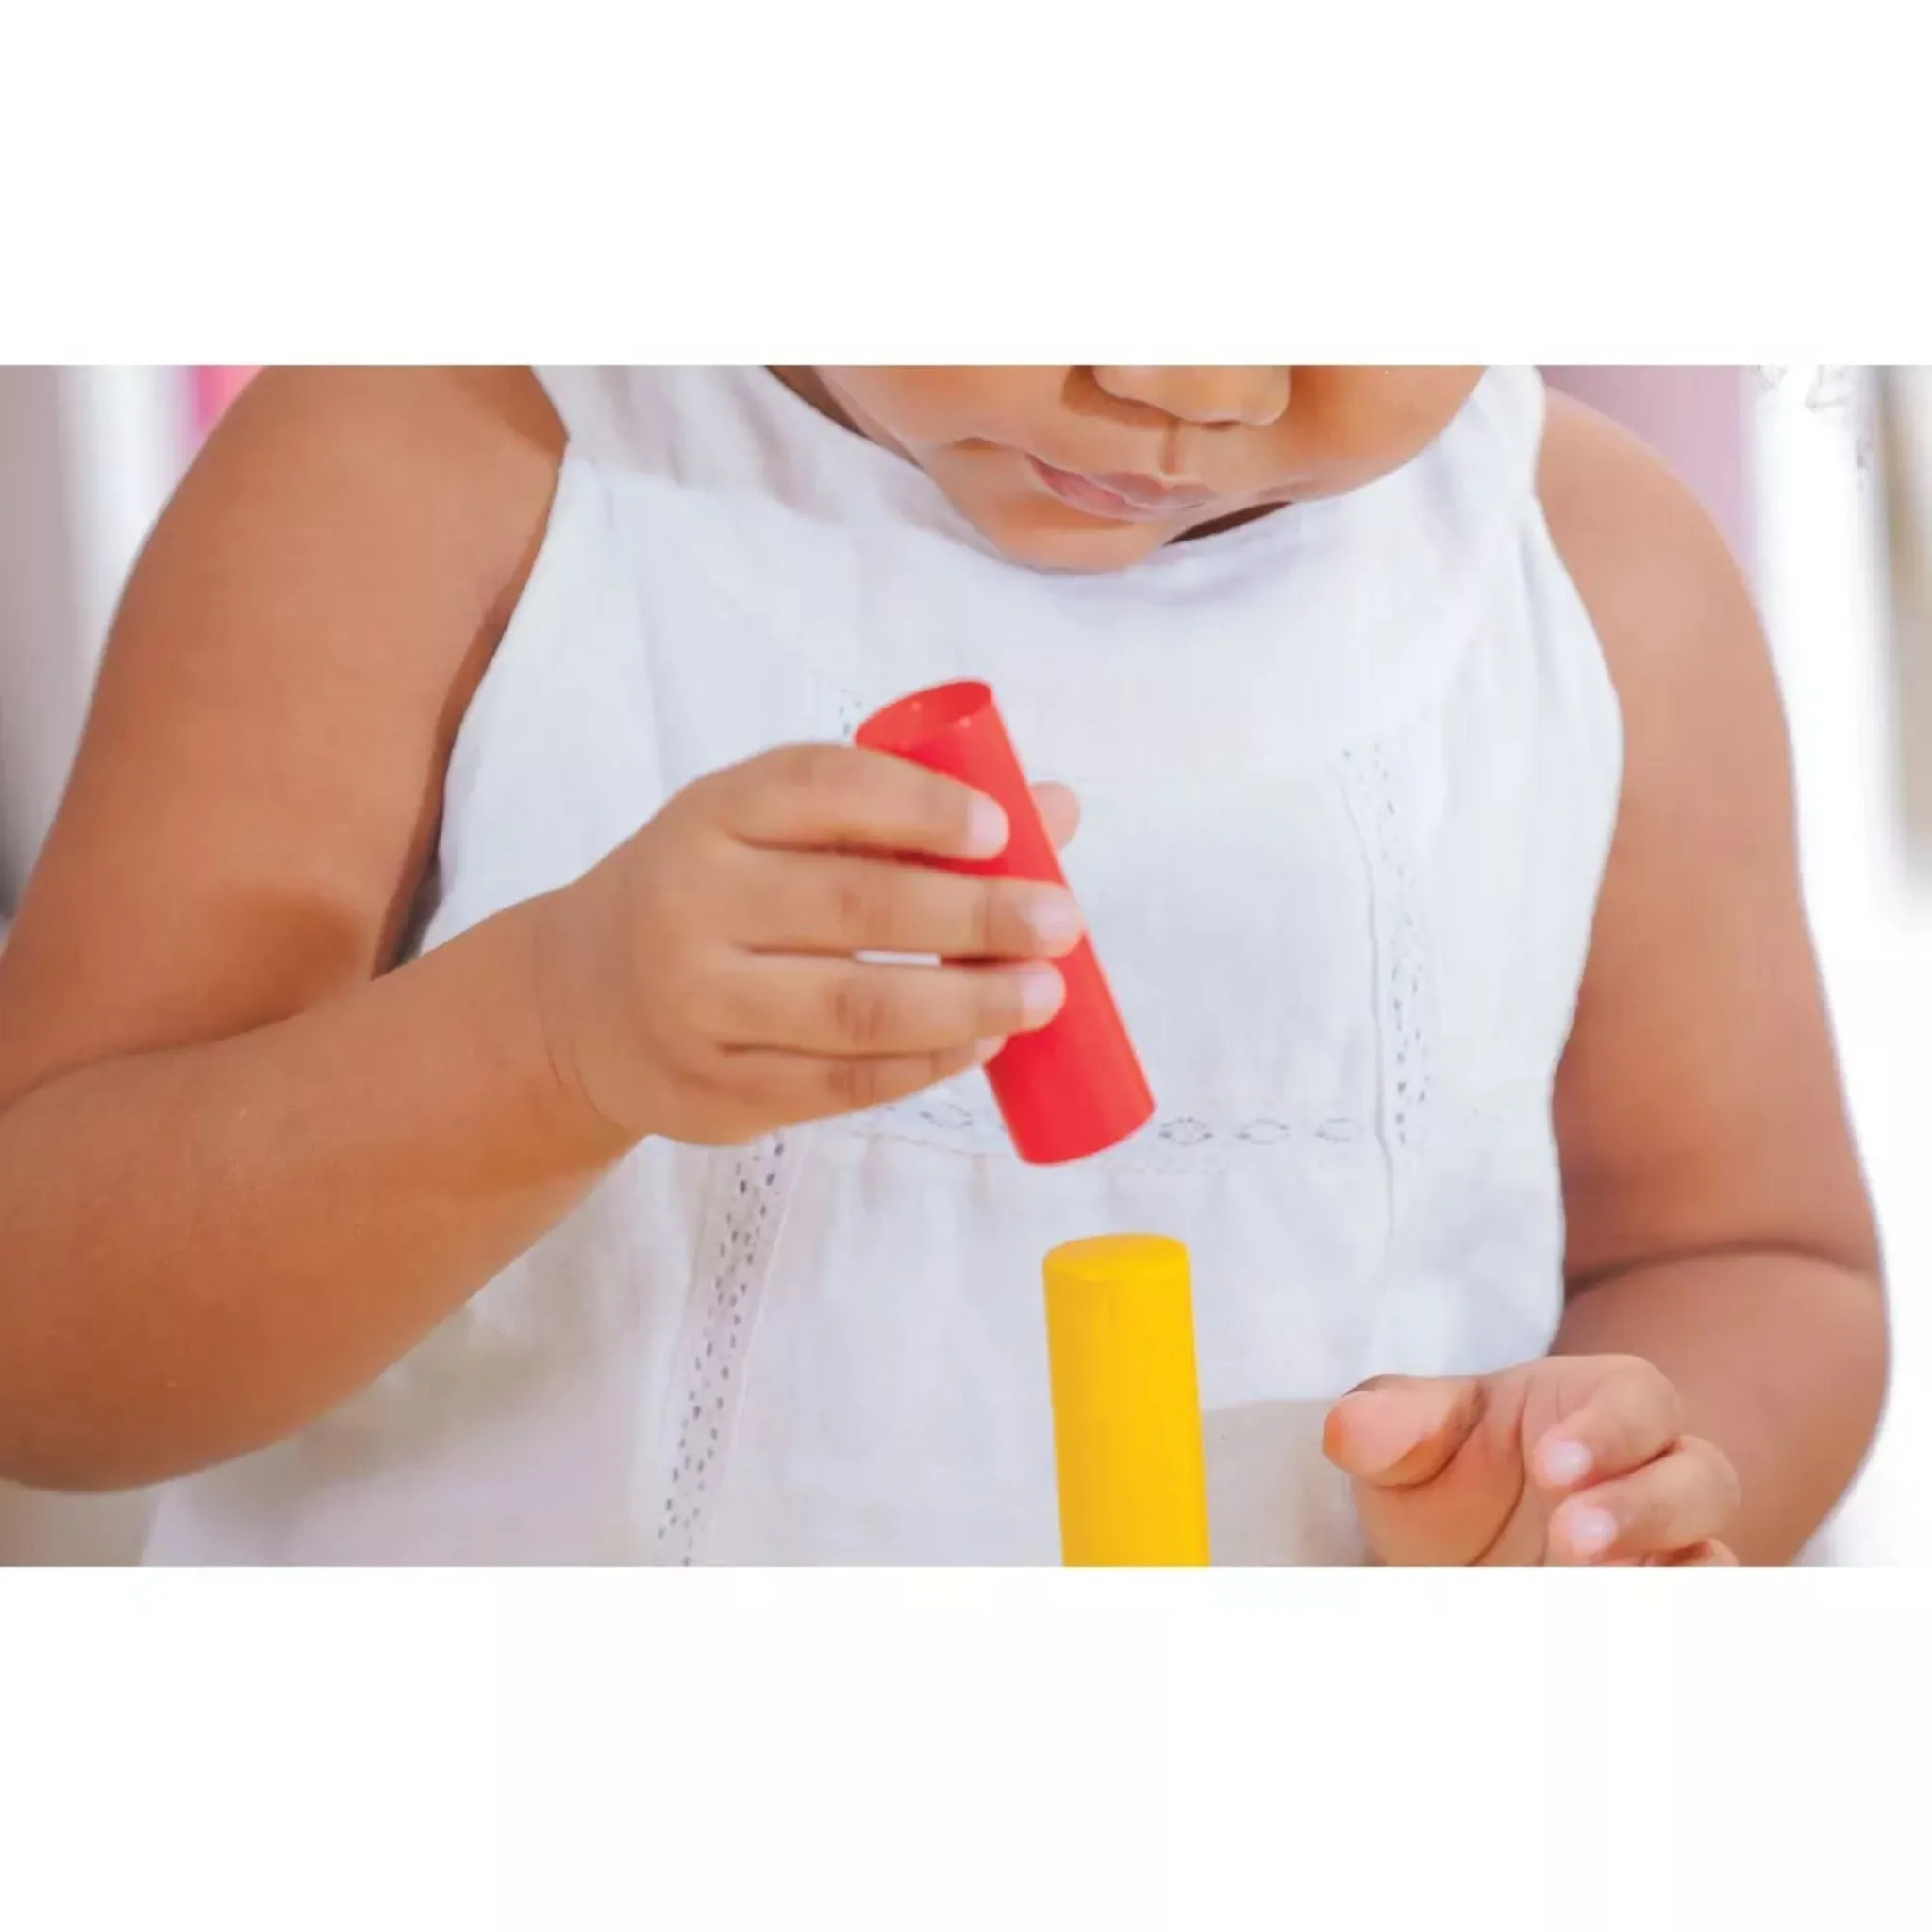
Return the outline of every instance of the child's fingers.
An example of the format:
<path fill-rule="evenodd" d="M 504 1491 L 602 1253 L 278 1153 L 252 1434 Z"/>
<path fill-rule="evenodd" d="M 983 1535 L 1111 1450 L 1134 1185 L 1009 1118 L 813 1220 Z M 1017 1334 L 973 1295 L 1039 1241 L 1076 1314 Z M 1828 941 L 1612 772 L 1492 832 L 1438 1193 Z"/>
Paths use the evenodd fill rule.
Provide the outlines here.
<path fill-rule="evenodd" d="M 1687 1551 L 1721 1536 L 1729 1526 L 1739 1504 L 1738 1479 L 1727 1459 L 1711 1444 L 1698 1438 L 1686 1438 L 1643 1469 L 1593 1486 L 1565 1500 L 1550 1520 L 1550 1560 L 1561 1563 L 1595 1563 L 1658 1557 Z"/>
<path fill-rule="evenodd" d="M 1323 1444 L 1331 1460 L 1355 1477 L 1354 1499 L 1363 1531 L 1381 1562 L 1398 1565 L 1464 1565 L 1485 1560 L 1524 1560 L 1509 1556 L 1518 1519 L 1536 1516 L 1535 1557 L 1541 1551 L 1541 1512 L 1526 1510 L 1515 1417 L 1519 1404 L 1507 1386 L 1488 1379 L 1382 1377 L 1348 1393 L 1330 1412 Z"/>
<path fill-rule="evenodd" d="M 1065 848 L 1076 835 L 1080 823 L 1080 808 L 1076 795 L 1066 786 L 1049 781 L 1033 786 L 1033 793 L 1050 838 L 1056 848 Z"/>
<path fill-rule="evenodd" d="M 943 1053 L 868 1058 L 832 1058 L 771 1050 L 748 1050 L 729 1057 L 726 1063 L 730 1082 L 746 1095 L 756 1095 L 761 1112 L 794 1122 L 861 1110 L 904 1099 L 982 1063 L 999 1042 L 992 1041 Z"/>
<path fill-rule="evenodd" d="M 1324 1433 L 1324 1452 L 1343 1473 L 1381 1489 L 1406 1489 L 1432 1481 L 1465 1444 L 1483 1417 L 1484 1384 L 1470 1378 L 1426 1379 L 1391 1376 L 1373 1378 L 1342 1397 L 1328 1413 Z"/>
<path fill-rule="evenodd" d="M 959 783 L 900 758 L 853 747 L 824 744 L 781 747 L 693 787 L 728 833 L 752 845 L 791 849 L 849 848 L 963 859 L 990 859 L 1005 849 L 1010 830 L 998 803 Z"/>
<path fill-rule="evenodd" d="M 1534 1480 L 1547 1491 L 1560 1494 L 1646 1465 L 1675 1441 L 1683 1424 L 1681 1401 L 1672 1382 L 1651 1364 L 1633 1357 L 1607 1360 L 1599 1385 L 1569 1417 L 1547 1431 L 1536 1444 L 1529 1463 Z"/>
<path fill-rule="evenodd" d="M 1739 1559 L 1729 1545 L 1720 1541 L 1708 1540 L 1688 1549 L 1652 1559 L 1657 1567 L 1738 1567 Z"/>
<path fill-rule="evenodd" d="M 744 852 L 745 868 L 729 936 L 742 946 L 769 953 L 849 955 L 864 951 L 938 956 L 957 959 L 1020 959 L 1058 956 L 1072 949 L 1082 928 L 1077 904 L 1064 888 L 1042 883 L 965 875 L 914 864 L 848 854 L 760 853 Z"/>
<path fill-rule="evenodd" d="M 767 1049 L 834 1058 L 898 1058 L 972 1049 L 976 1043 L 1036 1029 L 1052 1018 L 1064 999 L 1064 981 L 1052 965 L 976 967 L 876 964 L 807 958 L 747 958 L 720 974 L 711 996 L 715 1003 L 717 1041 L 728 1049 Z"/>

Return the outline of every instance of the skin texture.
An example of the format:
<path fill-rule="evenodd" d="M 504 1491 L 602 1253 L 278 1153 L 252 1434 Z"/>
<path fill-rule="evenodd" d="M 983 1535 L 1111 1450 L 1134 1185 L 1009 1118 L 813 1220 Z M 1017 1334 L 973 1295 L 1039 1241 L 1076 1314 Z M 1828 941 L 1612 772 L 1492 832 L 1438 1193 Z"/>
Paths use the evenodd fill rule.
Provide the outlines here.
<path fill-rule="evenodd" d="M 1021 889 L 883 861 L 883 853 L 983 850 L 970 793 L 857 751 L 788 749 L 694 785 L 585 878 L 390 971 L 433 837 L 450 741 L 534 558 L 555 479 L 561 433 L 527 371 L 271 372 L 229 416 L 149 544 L 116 625 L 75 775 L 0 969 L 0 1473 L 56 1487 L 109 1488 L 185 1471 L 288 1434 L 371 1379 L 561 1215 L 642 1134 L 722 1141 L 912 1091 L 1051 1010 L 1069 909 Z M 1850 1145 L 1797 893 L 1781 722 L 1757 624 L 1720 541 L 1649 455 L 1586 413 L 1554 405 L 1541 486 L 1552 531 L 1597 622 L 1627 716 L 1626 793 L 1558 1104 L 1574 1289 L 1557 1356 L 1473 1384 L 1386 1383 L 1338 1404 L 1328 1436 L 1387 1561 L 1785 1560 L 1830 1507 L 1869 1441 L 1884 1377 L 1884 1327 L 1870 1216 Z M 1355 488 L 1424 447 L 1468 394 L 1474 370 L 823 370 L 781 372 L 808 401 L 920 465 L 1015 560 L 1046 570 L 1108 570 L 1290 499 Z M 1190 489 L 1184 508 L 1115 518 L 1073 506 L 1031 463 Z M 963 954 L 998 963 L 922 973 L 854 962 L 855 950 Z M 1591 1509 L 1611 1518 L 1611 1542 L 1583 1550 Z M 1058 834 L 1072 830 L 1072 799 L 1047 793 Z"/>

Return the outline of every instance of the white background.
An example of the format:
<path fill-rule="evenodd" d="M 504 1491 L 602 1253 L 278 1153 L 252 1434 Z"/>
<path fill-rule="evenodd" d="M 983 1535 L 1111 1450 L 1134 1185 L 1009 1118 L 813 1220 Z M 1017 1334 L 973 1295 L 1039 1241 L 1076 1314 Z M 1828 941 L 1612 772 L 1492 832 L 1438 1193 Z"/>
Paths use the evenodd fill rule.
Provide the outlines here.
<path fill-rule="evenodd" d="M 1932 876 L 1909 866 L 1894 776 L 1900 755 L 1932 760 L 1932 744 L 1900 747 L 1895 733 L 1899 689 L 1890 667 L 1882 512 L 1877 475 L 1862 440 L 1857 392 L 1840 407 L 1807 403 L 1821 388 L 1814 368 L 1784 371 L 1753 416 L 1757 446 L 1760 595 L 1790 718 L 1806 888 L 1857 1130 L 1876 1202 L 1892 1292 L 1894 1385 L 1877 1452 L 1831 1537 L 1838 1562 L 1922 1562 L 1932 1556 L 1932 1509 L 1924 1478 L 1932 1463 L 1932 1202 L 1924 1160 L 1932 1125 Z"/>

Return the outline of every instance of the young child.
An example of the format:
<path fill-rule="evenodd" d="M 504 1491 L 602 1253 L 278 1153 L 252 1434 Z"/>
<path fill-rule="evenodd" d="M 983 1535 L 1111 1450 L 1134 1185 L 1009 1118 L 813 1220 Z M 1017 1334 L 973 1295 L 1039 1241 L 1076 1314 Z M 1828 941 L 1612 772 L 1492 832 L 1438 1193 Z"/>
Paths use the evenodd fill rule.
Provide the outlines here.
<path fill-rule="evenodd" d="M 1105 367 L 269 372 L 220 429 L 150 541 L 119 614 L 75 775 L 0 969 L 0 1474 L 76 1490 L 160 1482 L 155 1561 L 1055 1561 L 1058 1550 L 1039 1263 L 1061 1239 L 1134 1229 L 1190 1244 L 1217 1560 L 1674 1564 L 1790 1560 L 1853 1475 L 1879 1410 L 1886 1344 L 1873 1227 L 1844 1115 L 1797 888 L 1783 727 L 1758 625 L 1721 541 L 1645 450 L 1520 370 Z M 1005 1143 L 976 1064 L 1051 1013 L 1084 915 L 1160 1103 L 1141 1135 L 1085 1163 L 1028 1170 Z M 876 703 L 957 675 L 988 680 L 1042 791 L 1078 898 L 917 863 L 1001 845 L 998 811 L 955 784 L 839 742 Z"/>

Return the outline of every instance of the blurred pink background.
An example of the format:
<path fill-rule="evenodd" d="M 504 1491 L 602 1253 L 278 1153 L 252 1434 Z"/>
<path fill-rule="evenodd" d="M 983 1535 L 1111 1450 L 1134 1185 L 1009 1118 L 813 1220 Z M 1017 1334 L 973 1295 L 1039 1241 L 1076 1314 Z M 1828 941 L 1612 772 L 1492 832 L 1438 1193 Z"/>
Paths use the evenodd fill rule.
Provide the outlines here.
<path fill-rule="evenodd" d="M 197 435 L 206 435 L 256 372 L 255 367 L 198 366 L 190 370 L 192 421 Z"/>
<path fill-rule="evenodd" d="M 1724 533 L 1748 575 L 1756 563 L 1748 421 L 1750 371 L 1740 366 L 1687 366 L 1545 367 L 1549 383 L 1622 423 L 1654 447 L 1698 495 Z"/>

